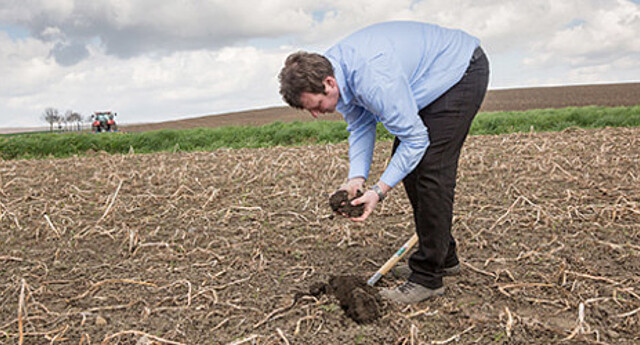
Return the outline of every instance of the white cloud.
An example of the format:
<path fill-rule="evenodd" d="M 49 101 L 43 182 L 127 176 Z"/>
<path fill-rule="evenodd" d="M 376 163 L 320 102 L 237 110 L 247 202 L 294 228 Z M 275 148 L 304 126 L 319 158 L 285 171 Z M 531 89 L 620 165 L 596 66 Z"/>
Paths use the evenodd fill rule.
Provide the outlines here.
<path fill-rule="evenodd" d="M 550 33 L 546 39 L 533 41 L 528 56 L 523 61 L 523 69 L 539 71 L 539 74 L 544 75 L 546 70 L 559 66 L 564 66 L 567 71 L 564 78 L 553 77 L 548 79 L 558 84 L 569 83 L 586 83 L 622 80 L 640 80 L 640 39 L 637 33 L 640 32 L 640 6 L 627 0 L 590 2 L 578 7 L 577 16 L 580 20 L 574 25 L 561 27 Z"/>
<path fill-rule="evenodd" d="M 248 104 L 255 106 L 275 104 L 279 98 L 277 81 L 273 71 L 279 69 L 286 52 L 278 50 L 261 50 L 251 47 L 229 47 L 214 51 L 203 50 L 178 52 L 160 57 L 145 55 L 123 60 L 106 54 L 96 47 L 92 47 L 89 58 L 73 66 L 60 66 L 46 56 L 50 44 L 33 39 L 13 43 L 6 34 L 0 33 L 0 71 L 4 78 L 0 92 L 0 127 L 38 124 L 39 116 L 46 107 L 55 107 L 61 110 L 72 109 L 87 115 L 94 111 L 110 109 L 119 112 L 121 122 L 150 122 L 195 115 L 246 109 Z M 14 47 L 13 52 L 1 48 Z M 11 114 L 25 114 L 24 118 Z"/>
<path fill-rule="evenodd" d="M 16 1 L 10 8 L 16 11 L 0 10 L 0 21 L 25 26 L 36 36 L 47 39 L 52 31 L 60 34 L 68 45 L 87 44 L 91 39 L 98 38 L 108 53 L 123 57 L 131 57 L 150 52 L 170 54 L 177 50 L 215 49 L 257 37 L 272 37 L 306 30 L 312 23 L 311 13 L 303 12 L 302 8 L 288 5 L 286 1 L 272 1 L 250 0 L 238 1 L 216 0 L 169 1 L 141 0 L 133 1 L 111 0 L 73 1 L 27 0 L 22 2 Z"/>
<path fill-rule="evenodd" d="M 51 44 L 31 38 L 23 40 L 14 41 L 4 32 L 0 30 L 0 71 L 3 81 L 0 85 L 0 96 L 4 97 L 23 93 L 34 92 L 38 92 L 43 86 L 48 84 L 57 78 L 58 76 L 51 73 L 51 70 L 56 67 L 54 62 L 46 59 L 52 46 Z"/>
<path fill-rule="evenodd" d="M 629 54 L 636 54 L 640 58 L 640 40 L 638 34 L 640 30 L 640 6 L 624 0 L 610 1 L 606 6 L 591 9 L 583 15 L 582 24 L 558 30 L 552 33 L 548 40 L 537 42 L 535 48 L 539 51 L 542 58 L 533 57 L 527 61 L 528 64 L 547 63 L 561 58 L 573 65 L 581 65 L 604 60 L 616 59 Z"/>
<path fill-rule="evenodd" d="M 286 54 L 299 49 L 322 51 L 347 34 L 366 25 L 387 20 L 419 20 L 465 30 L 481 39 L 492 63 L 492 87 L 499 87 L 640 80 L 640 4 L 627 0 L 516 0 L 507 2 L 496 0 L 351 0 L 301 0 L 293 2 L 281 0 L 187 0 L 183 1 L 123 0 L 5 0 L 0 6 L 0 127 L 37 125 L 39 115 L 45 107 L 78 110 L 85 114 L 102 109 L 112 109 L 120 113 L 122 122 L 154 121 L 276 105 L 281 105 L 276 77 Z"/>

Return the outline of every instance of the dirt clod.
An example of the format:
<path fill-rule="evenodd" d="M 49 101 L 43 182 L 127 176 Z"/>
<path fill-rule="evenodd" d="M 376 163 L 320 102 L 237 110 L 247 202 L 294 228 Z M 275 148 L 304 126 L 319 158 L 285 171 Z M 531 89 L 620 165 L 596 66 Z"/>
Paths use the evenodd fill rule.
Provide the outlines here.
<path fill-rule="evenodd" d="M 359 205 L 355 206 L 351 205 L 351 201 L 363 195 L 363 193 L 358 190 L 356 196 L 353 198 L 349 199 L 347 191 L 339 190 L 330 196 L 329 204 L 333 211 L 342 214 L 346 215 L 348 217 L 357 217 L 361 216 L 364 212 L 364 204 Z"/>
<path fill-rule="evenodd" d="M 332 276 L 327 283 L 317 283 L 312 285 L 308 294 L 318 296 L 325 293 L 333 295 L 339 300 L 340 306 L 347 316 L 358 323 L 368 323 L 376 320 L 381 317 L 382 305 L 381 298 L 376 289 L 367 285 L 361 277 L 345 275 L 347 276 Z"/>

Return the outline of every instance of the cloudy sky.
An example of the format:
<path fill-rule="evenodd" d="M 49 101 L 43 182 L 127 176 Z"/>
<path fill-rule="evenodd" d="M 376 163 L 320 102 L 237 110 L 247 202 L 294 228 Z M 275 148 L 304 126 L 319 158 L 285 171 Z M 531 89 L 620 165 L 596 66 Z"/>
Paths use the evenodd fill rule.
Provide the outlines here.
<path fill-rule="evenodd" d="M 42 126 L 41 114 L 46 107 L 54 107 L 63 112 L 69 108 L 86 116 L 97 109 L 118 111 L 120 121 L 128 123 L 151 122 L 282 105 L 278 90 L 277 75 L 287 54 L 301 49 L 322 52 L 348 33 L 372 23 L 391 20 L 419 20 L 462 29 L 480 38 L 492 64 L 491 88 L 604 83 L 640 81 L 640 0 L 348 0 L 236 0 L 0 0 L 0 127 Z"/>

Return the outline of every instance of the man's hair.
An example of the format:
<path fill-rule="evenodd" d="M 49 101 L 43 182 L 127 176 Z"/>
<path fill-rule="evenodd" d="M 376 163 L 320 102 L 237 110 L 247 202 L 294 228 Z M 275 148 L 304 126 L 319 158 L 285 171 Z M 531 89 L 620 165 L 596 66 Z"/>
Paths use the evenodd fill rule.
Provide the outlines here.
<path fill-rule="evenodd" d="M 319 54 L 300 51 L 288 56 L 282 69 L 279 75 L 280 87 L 280 92 L 284 101 L 294 108 L 303 109 L 300 97 L 303 92 L 314 93 L 312 94 L 326 93 L 323 82 L 326 77 L 330 76 L 334 77 L 333 67 L 327 58 Z"/>

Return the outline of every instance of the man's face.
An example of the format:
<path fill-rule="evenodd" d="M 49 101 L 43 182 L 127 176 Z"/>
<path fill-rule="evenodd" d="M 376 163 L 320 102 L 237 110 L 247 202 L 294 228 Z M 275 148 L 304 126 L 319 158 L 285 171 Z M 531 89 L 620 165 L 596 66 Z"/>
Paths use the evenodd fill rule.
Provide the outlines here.
<path fill-rule="evenodd" d="M 314 118 L 317 118 L 319 114 L 330 113 L 335 112 L 337 103 L 339 99 L 339 89 L 334 77 L 326 77 L 323 83 L 325 87 L 325 94 L 320 93 L 316 94 L 315 93 L 303 92 L 300 97 L 300 100 L 305 110 L 309 111 Z"/>

